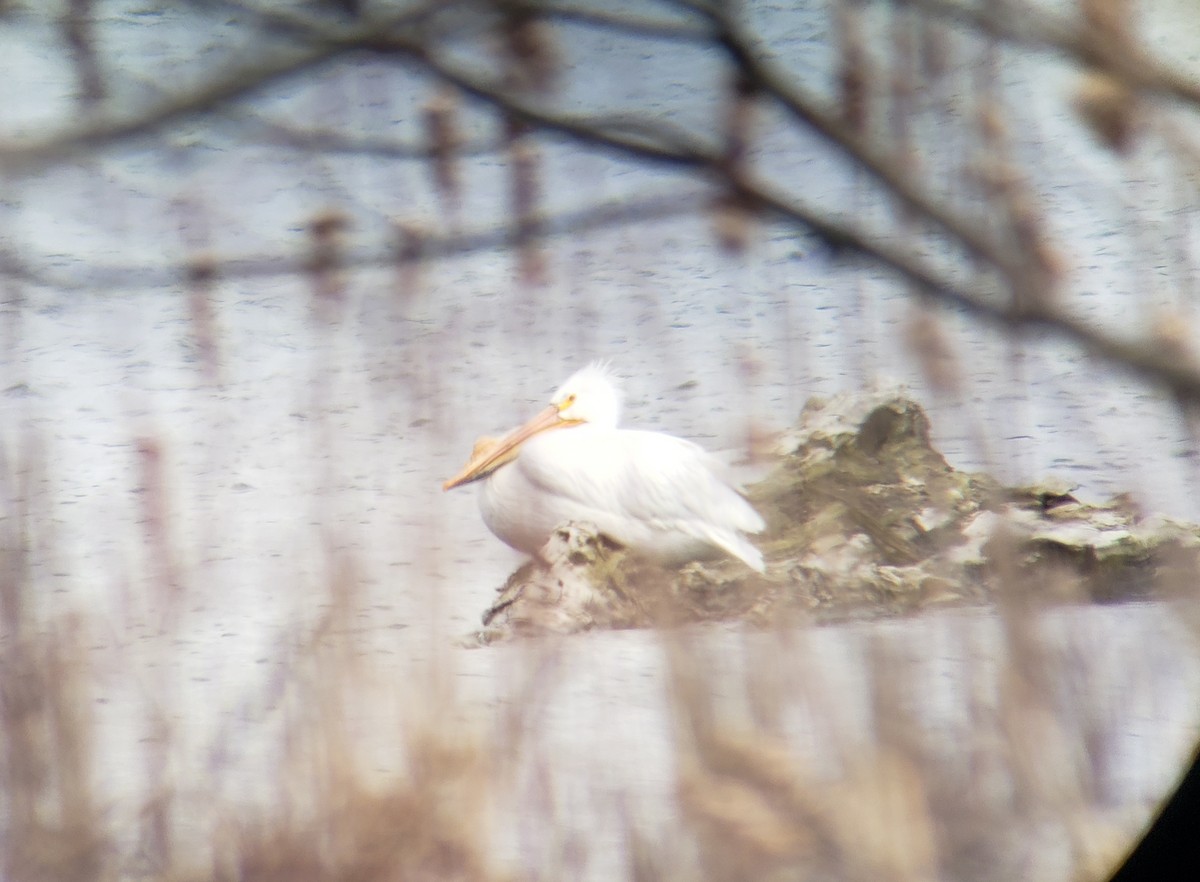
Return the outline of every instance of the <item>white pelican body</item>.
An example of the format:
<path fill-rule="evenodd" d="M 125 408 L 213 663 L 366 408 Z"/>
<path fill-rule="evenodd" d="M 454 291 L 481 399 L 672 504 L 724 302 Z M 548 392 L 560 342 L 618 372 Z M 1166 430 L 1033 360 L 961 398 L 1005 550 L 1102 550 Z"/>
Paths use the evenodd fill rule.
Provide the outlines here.
<path fill-rule="evenodd" d="M 462 472 L 443 486 L 447 489 L 481 479 L 480 508 L 487 527 L 508 545 L 531 554 L 541 549 L 555 528 L 570 520 L 590 523 L 617 543 L 662 560 L 678 562 L 710 556 L 720 549 L 762 572 L 762 555 L 743 534 L 761 532 L 765 522 L 739 492 L 719 475 L 722 465 L 695 443 L 661 433 L 617 428 L 621 398 L 606 368 L 594 364 L 576 373 L 554 395 L 551 405 L 538 416 L 499 441 L 483 439 Z"/>

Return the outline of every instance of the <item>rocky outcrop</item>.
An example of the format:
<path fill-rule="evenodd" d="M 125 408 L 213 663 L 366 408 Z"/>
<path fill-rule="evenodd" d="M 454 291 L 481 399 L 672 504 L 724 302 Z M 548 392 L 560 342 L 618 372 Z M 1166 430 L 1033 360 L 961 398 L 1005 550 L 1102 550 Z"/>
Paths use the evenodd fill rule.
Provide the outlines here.
<path fill-rule="evenodd" d="M 1144 517 L 1126 498 L 1099 505 L 1081 503 L 1060 482 L 1008 489 L 989 476 L 956 470 L 931 446 L 928 417 L 916 402 L 894 395 L 851 395 L 807 403 L 797 426 L 779 438 L 777 466 L 767 478 L 746 490 L 768 525 L 758 542 L 769 564 L 761 576 L 734 559 L 695 563 L 665 569 L 618 548 L 585 523 L 560 526 L 539 557 L 512 573 L 483 619 L 484 629 L 472 639 L 483 642 L 529 634 L 735 619 L 766 625 L 797 617 L 826 620 L 911 613 L 936 604 L 980 604 L 1011 596 L 1059 601 L 1118 601 L 1170 589 L 1171 576 L 1194 570 L 1200 550 L 1200 528 L 1159 517 Z"/>

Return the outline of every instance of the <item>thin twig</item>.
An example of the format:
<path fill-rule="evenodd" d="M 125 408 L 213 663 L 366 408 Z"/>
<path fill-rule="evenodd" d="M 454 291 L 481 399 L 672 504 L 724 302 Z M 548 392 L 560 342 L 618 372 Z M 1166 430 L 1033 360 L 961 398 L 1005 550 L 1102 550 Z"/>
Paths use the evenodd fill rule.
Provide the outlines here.
<path fill-rule="evenodd" d="M 1163 94 L 1200 109 L 1200 81 L 1162 62 L 1159 58 L 1135 45 L 1124 43 L 1117 47 L 1041 10 L 1025 9 L 1020 16 L 999 15 L 990 4 L 968 5 L 950 0 L 909 0 L 918 8 L 931 15 L 960 25 L 975 33 L 985 33 L 1001 40 L 1028 48 L 1054 51 L 1081 64 L 1099 68 L 1132 87 L 1145 92 Z"/>
<path fill-rule="evenodd" d="M 428 161 L 436 158 L 436 149 L 428 144 L 399 141 L 395 139 L 365 136 L 324 129 L 308 129 L 267 119 L 257 115 L 230 113 L 227 117 L 247 138 L 257 138 L 268 143 L 324 154 L 366 156 L 396 160 Z M 473 157 L 497 154 L 503 151 L 503 139 L 498 136 L 461 143 L 455 147 L 456 156 Z"/>
<path fill-rule="evenodd" d="M 935 201 L 908 169 L 821 108 L 819 100 L 786 77 L 751 48 L 750 41 L 741 26 L 723 11 L 714 9 L 713 16 L 721 28 L 721 42 L 745 76 L 758 85 L 762 92 L 775 98 L 795 119 L 827 140 L 879 181 L 908 209 L 921 218 L 932 221 L 969 251 L 973 257 L 987 262 L 1008 275 L 1016 260 L 981 231 L 984 227 L 978 219 L 955 213 L 951 208 Z"/>
<path fill-rule="evenodd" d="M 122 116 L 99 116 L 87 122 L 42 138 L 0 144 L 0 172 L 8 174 L 29 174 L 88 154 L 96 150 L 155 135 L 171 124 L 223 109 L 229 105 L 260 93 L 268 87 L 308 72 L 336 58 L 358 51 L 375 39 L 377 32 L 414 25 L 424 17 L 426 10 L 420 9 L 382 21 L 374 21 L 355 28 L 330 28 L 309 34 L 313 38 L 261 57 L 261 52 L 242 65 L 225 65 L 207 82 L 194 89 L 167 97 L 146 109 Z"/>
<path fill-rule="evenodd" d="M 60 290 L 85 290 L 93 292 L 142 288 L 171 288 L 194 273 L 195 259 L 156 266 L 136 265 L 101 265 L 90 261 L 79 274 L 57 273 L 37 269 L 13 251 L 0 248 L 0 275 L 32 285 Z M 713 198 L 708 190 L 696 189 L 688 192 L 657 195 L 539 216 L 539 235 L 544 238 L 574 235 L 633 224 L 697 216 Z M 203 264 L 216 279 L 282 278 L 301 273 L 311 266 L 311 253 L 305 251 L 290 255 L 282 254 L 243 256 L 205 254 Z M 420 244 L 420 259 L 430 261 L 458 258 L 482 252 L 510 249 L 514 245 L 515 232 L 505 226 L 460 233 L 422 236 Z M 391 247 L 348 248 L 340 257 L 340 266 L 348 270 L 367 270 L 394 266 L 398 261 L 412 259 Z"/>

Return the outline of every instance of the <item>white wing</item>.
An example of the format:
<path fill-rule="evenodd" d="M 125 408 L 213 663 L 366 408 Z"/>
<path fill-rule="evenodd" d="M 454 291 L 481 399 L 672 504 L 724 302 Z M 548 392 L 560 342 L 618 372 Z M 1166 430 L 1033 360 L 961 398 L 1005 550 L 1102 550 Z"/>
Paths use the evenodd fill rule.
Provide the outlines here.
<path fill-rule="evenodd" d="M 762 554 L 741 534 L 761 532 L 765 523 L 740 493 L 718 476 L 723 466 L 695 443 L 660 433 L 581 426 L 546 433 L 527 444 L 514 464 L 524 479 L 546 500 L 577 519 L 591 520 L 598 528 L 618 542 L 671 556 L 673 550 L 701 544 L 716 546 L 762 571 Z"/>

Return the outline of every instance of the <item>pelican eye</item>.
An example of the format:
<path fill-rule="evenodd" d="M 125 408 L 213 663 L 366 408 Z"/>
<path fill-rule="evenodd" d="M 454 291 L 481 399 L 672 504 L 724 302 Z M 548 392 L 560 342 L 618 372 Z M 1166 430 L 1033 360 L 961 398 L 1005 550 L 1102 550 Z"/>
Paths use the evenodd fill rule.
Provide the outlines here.
<path fill-rule="evenodd" d="M 571 393 L 567 395 L 559 406 L 559 410 L 560 412 L 572 406 L 576 400 L 576 393 Z"/>

